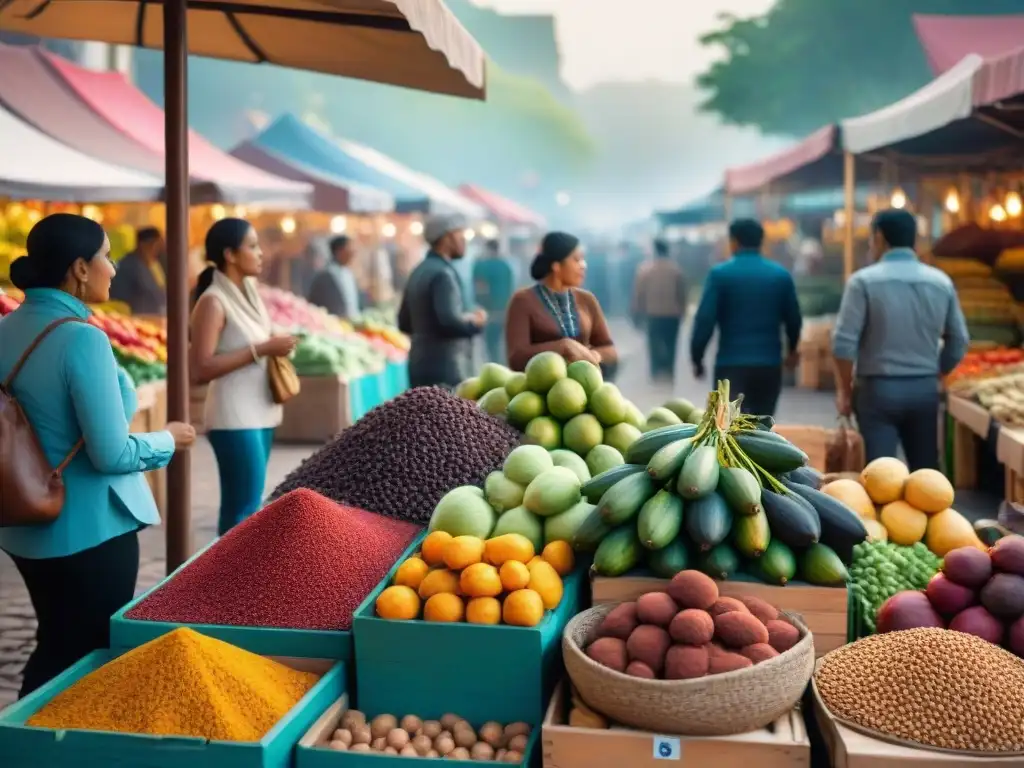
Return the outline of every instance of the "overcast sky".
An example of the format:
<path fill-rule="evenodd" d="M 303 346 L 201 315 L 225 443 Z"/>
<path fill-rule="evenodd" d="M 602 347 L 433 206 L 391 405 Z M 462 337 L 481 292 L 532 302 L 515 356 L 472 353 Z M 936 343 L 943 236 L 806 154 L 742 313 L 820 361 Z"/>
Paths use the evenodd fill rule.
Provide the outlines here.
<path fill-rule="evenodd" d="M 604 81 L 653 79 L 690 82 L 696 72 L 703 70 L 714 54 L 697 43 L 697 36 L 715 27 L 717 13 L 730 12 L 741 16 L 761 14 L 773 5 L 774 0 L 473 0 L 476 4 L 493 7 L 504 13 L 551 13 L 556 16 L 560 48 L 563 59 L 563 77 L 570 86 L 579 89 Z"/>

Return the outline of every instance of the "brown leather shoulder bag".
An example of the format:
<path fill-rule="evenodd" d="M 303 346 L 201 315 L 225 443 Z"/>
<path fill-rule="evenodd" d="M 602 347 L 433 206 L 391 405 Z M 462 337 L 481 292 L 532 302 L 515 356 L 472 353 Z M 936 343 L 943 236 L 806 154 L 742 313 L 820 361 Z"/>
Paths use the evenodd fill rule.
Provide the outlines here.
<path fill-rule="evenodd" d="M 54 329 L 68 322 L 84 322 L 79 319 L 69 317 L 53 321 L 37 336 L 24 352 L 0 387 L 0 527 L 47 525 L 59 517 L 65 498 L 65 488 L 61 475 L 85 442 L 80 439 L 57 468 L 52 468 L 49 464 L 37 435 L 11 391 L 11 386 L 27 360 L 40 344 Z"/>

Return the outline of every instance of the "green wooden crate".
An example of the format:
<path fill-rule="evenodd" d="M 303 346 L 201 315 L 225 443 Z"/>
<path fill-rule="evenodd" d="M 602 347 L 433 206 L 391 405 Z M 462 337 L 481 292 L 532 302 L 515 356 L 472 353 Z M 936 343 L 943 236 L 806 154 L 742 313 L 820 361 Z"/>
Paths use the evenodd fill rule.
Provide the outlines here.
<path fill-rule="evenodd" d="M 327 670 L 322 678 L 291 711 L 258 742 L 208 741 L 200 738 L 145 735 L 83 730 L 59 730 L 29 727 L 25 722 L 53 698 L 82 678 L 124 652 L 123 650 L 93 652 L 35 692 L 0 712 L 0 764 L 5 768 L 56 768 L 63 766 L 78 768 L 181 768 L 186 765 L 190 768 L 292 768 L 296 744 L 326 708 L 344 693 L 346 676 L 345 664 L 326 662 Z"/>
<path fill-rule="evenodd" d="M 357 704 L 362 711 L 413 714 L 429 719 L 453 712 L 473 722 L 526 722 L 533 725 L 542 723 L 545 708 L 562 671 L 561 638 L 566 623 L 582 609 L 586 563 L 581 563 L 564 580 L 564 594 L 560 605 L 533 628 L 380 619 L 375 615 L 374 600 L 392 580 L 392 574 L 359 606 L 353 621 L 356 660 Z"/>

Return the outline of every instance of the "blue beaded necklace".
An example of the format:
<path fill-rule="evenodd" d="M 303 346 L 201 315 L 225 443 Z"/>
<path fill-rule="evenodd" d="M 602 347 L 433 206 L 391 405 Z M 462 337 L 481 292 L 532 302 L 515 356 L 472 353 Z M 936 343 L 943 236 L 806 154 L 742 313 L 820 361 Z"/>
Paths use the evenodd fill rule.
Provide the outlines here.
<path fill-rule="evenodd" d="M 536 288 L 538 294 L 548 311 L 556 321 L 563 338 L 577 339 L 579 331 L 578 313 L 574 294 L 570 289 L 563 294 L 556 293 L 543 284 L 537 283 Z"/>

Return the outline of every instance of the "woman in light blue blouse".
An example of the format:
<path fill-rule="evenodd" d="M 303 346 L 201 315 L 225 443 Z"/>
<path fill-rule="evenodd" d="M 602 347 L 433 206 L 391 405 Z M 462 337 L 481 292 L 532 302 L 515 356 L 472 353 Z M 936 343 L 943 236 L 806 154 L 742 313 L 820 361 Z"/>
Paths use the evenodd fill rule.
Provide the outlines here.
<path fill-rule="evenodd" d="M 80 441 L 84 443 L 63 473 L 67 498 L 57 521 L 47 525 L 0 528 L 0 548 L 11 556 L 25 581 L 38 619 L 37 647 L 25 666 L 21 696 L 29 694 L 91 651 L 109 645 L 109 617 L 133 597 L 139 564 L 138 530 L 160 522 L 154 499 L 142 473 L 167 466 L 175 450 L 192 444 L 196 433 L 188 424 L 172 423 L 162 432 L 129 435 L 129 423 L 138 407 L 134 384 L 115 360 L 109 340 L 101 329 L 88 324 L 88 303 L 107 301 L 115 269 L 109 258 L 109 242 L 100 224 L 73 214 L 54 214 L 35 224 L 27 238 L 27 256 L 12 262 L 11 280 L 27 294 L 23 305 L 0 321 L 0 377 L 23 410 L 52 466 L 58 466 Z M 48 325 L 62 317 L 77 320 L 56 327 L 27 359 L 13 381 L 6 381 L 23 353 Z"/>

